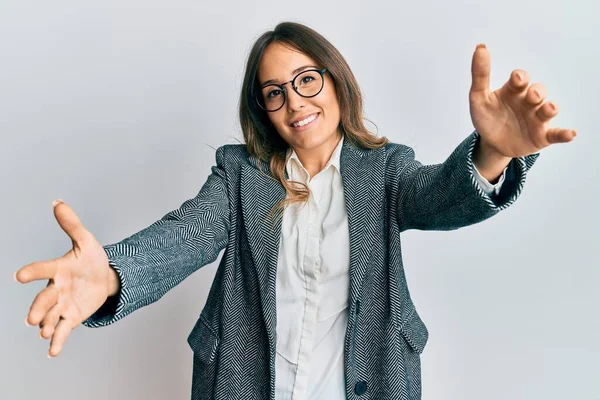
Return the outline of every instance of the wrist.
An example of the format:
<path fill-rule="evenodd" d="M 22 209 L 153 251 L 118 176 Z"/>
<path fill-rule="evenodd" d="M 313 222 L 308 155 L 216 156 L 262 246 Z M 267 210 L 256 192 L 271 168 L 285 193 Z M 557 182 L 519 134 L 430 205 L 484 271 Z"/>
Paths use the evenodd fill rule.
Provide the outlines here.
<path fill-rule="evenodd" d="M 480 138 L 473 155 L 473 161 L 477 169 L 484 178 L 493 184 L 499 179 L 507 165 L 509 164 L 512 158 L 504 155 L 496 150 L 481 138 Z"/>
<path fill-rule="evenodd" d="M 114 296 L 118 294 L 120 289 L 120 279 L 115 269 L 113 268 L 109 265 L 108 289 L 108 297 Z"/>

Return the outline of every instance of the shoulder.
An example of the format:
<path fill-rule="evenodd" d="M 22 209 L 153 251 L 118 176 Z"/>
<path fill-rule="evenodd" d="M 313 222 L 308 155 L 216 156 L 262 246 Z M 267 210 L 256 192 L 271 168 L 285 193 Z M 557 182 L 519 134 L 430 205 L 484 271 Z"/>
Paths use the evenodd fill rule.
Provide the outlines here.
<path fill-rule="evenodd" d="M 346 151 L 342 153 L 342 157 L 346 163 L 359 163 L 365 165 L 371 165 L 375 168 L 383 168 L 388 172 L 396 168 L 402 168 L 406 163 L 414 159 L 414 150 L 409 146 L 402 144 L 389 141 L 384 146 L 373 148 L 365 148 L 357 145 L 349 141 L 344 147 Z"/>
<path fill-rule="evenodd" d="M 380 149 L 384 152 L 385 156 L 385 168 L 387 172 L 401 170 L 409 163 L 415 159 L 415 153 L 412 147 L 404 144 L 396 143 L 392 142 L 388 142 L 385 146 Z"/>
<path fill-rule="evenodd" d="M 219 147 L 216 151 L 216 160 L 217 166 L 228 168 L 239 166 L 242 163 L 248 163 L 249 152 L 244 144 L 237 144 L 233 145 L 223 145 Z"/>
<path fill-rule="evenodd" d="M 386 154 L 387 162 L 401 160 L 407 157 L 414 157 L 414 150 L 410 146 L 398 143 L 388 142 L 384 147 Z"/>

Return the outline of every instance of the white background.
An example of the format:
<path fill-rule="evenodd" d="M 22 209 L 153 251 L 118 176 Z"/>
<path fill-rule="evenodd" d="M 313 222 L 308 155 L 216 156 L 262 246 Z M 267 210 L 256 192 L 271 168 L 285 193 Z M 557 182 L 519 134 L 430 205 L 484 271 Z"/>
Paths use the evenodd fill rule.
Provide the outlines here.
<path fill-rule="evenodd" d="M 218 263 L 202 268 L 156 303 L 105 329 L 78 328 L 69 338 L 63 353 L 56 359 L 45 358 L 49 343 L 38 338 L 36 328 L 26 328 L 23 320 L 43 281 L 23 286 L 13 282 L 13 272 L 29 262 L 61 256 L 71 244 L 54 220 L 51 203 L 58 196 L 69 203 L 102 244 L 114 243 L 147 226 L 197 193 L 214 163 L 214 148 L 242 139 L 237 120 L 237 103 L 247 54 L 256 37 L 285 19 L 305 23 L 326 36 L 345 55 L 365 94 L 366 116 L 378 125 L 379 134 L 413 147 L 420 162 L 441 163 L 472 130 L 468 106 L 471 55 L 478 42 L 486 42 L 492 56 L 492 87 L 500 88 L 514 68 L 527 69 L 533 81 L 543 82 L 561 110 L 553 125 L 577 129 L 579 134 L 573 143 L 546 148 L 529 174 L 523 194 L 513 206 L 484 223 L 451 232 L 407 232 L 403 237 L 404 260 L 412 297 L 431 334 L 423 356 L 423 399 L 583 399 L 600 400 L 600 287 L 598 187 L 598 74 L 600 70 L 598 8 L 592 1 L 441 1 L 329 2 L 308 0 L 292 2 L 200 1 L 0 1 L 0 104 L 1 262 L 0 397 L 4 399 L 189 399 L 193 356 L 185 341 L 206 299 Z"/>

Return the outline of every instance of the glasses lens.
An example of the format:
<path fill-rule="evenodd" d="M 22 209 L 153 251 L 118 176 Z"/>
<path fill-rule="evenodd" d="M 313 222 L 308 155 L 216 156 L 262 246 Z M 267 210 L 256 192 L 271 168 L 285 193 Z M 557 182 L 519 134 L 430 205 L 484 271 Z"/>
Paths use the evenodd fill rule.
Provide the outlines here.
<path fill-rule="evenodd" d="M 262 88 L 261 96 L 260 100 L 264 109 L 268 111 L 278 110 L 283 104 L 285 99 L 284 94 L 282 88 L 276 85 L 268 85 Z"/>
<path fill-rule="evenodd" d="M 314 96 L 319 93 L 323 86 L 323 78 L 321 74 L 317 71 L 306 71 L 301 74 L 296 78 L 295 83 L 297 90 L 299 94 L 305 97 L 309 97 Z"/>

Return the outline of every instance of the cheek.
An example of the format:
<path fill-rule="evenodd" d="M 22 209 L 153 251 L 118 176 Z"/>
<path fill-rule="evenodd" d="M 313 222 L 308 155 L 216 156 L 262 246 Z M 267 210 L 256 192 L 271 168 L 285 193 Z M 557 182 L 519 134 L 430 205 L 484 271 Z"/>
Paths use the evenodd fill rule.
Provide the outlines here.
<path fill-rule="evenodd" d="M 340 113 L 340 109 L 336 93 L 331 87 L 330 89 L 326 91 L 324 98 L 324 105 L 327 109 L 331 117 L 339 118 Z"/>
<path fill-rule="evenodd" d="M 340 116 L 340 108 L 337 99 L 334 94 L 334 96 L 328 101 L 327 106 L 327 107 L 330 119 L 331 118 L 337 122 L 339 122 Z"/>
<path fill-rule="evenodd" d="M 270 113 L 269 117 L 270 117 L 271 122 L 275 127 L 280 128 L 284 128 L 285 126 L 285 121 L 284 123 L 285 116 L 281 115 L 277 112 L 275 113 Z"/>
<path fill-rule="evenodd" d="M 270 113 L 269 118 L 275 129 L 280 136 L 284 138 L 288 136 L 289 135 L 288 131 L 288 127 L 285 122 L 285 115 L 281 115 L 277 112 L 273 113 Z"/>
<path fill-rule="evenodd" d="M 274 113 L 270 112 L 272 113 L 267 113 L 268 119 L 271 124 L 277 127 L 278 126 L 281 124 L 281 116 L 277 115 L 280 113 L 276 112 Z"/>

